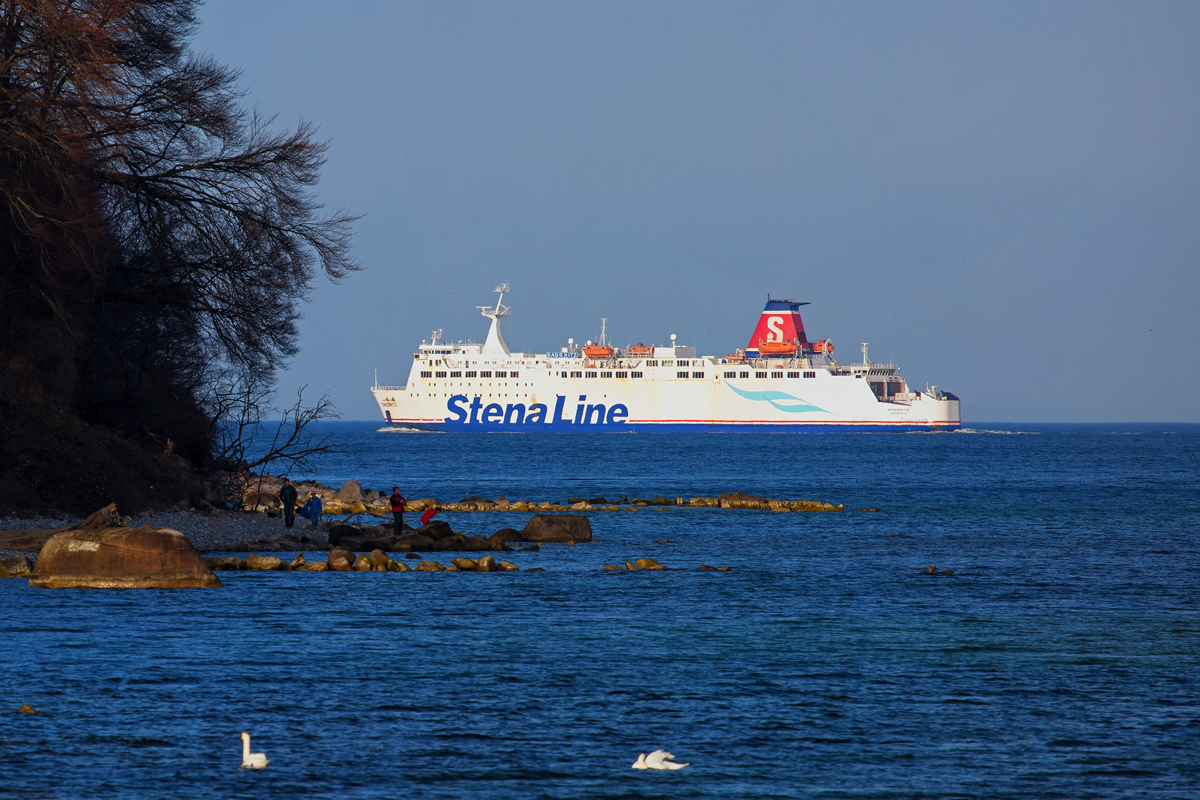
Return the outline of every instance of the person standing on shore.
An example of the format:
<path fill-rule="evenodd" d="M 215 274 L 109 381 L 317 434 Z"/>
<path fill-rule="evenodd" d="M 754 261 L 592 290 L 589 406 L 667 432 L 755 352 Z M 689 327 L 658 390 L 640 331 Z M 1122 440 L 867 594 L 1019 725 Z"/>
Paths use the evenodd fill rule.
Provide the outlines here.
<path fill-rule="evenodd" d="M 311 491 L 309 500 L 301 511 L 307 510 L 307 514 L 311 521 L 311 529 L 314 530 L 317 528 L 322 516 L 323 506 L 322 502 L 316 491 Z"/>
<path fill-rule="evenodd" d="M 279 498 L 281 502 L 285 527 L 290 529 L 294 526 L 295 512 L 295 504 L 298 498 L 298 493 L 296 488 L 291 484 L 289 479 L 285 477 L 283 481 L 283 485 L 279 493 Z"/>
<path fill-rule="evenodd" d="M 390 506 L 394 520 L 394 535 L 399 536 L 402 531 L 404 507 L 406 500 L 400 493 L 398 486 L 394 486 L 393 491 L 390 497 Z"/>

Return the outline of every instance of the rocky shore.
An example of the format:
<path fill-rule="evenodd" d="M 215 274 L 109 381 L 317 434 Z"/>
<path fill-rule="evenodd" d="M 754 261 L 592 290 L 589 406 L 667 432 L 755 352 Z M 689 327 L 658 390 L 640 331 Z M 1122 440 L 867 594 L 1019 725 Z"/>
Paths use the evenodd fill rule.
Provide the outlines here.
<path fill-rule="evenodd" d="M 466 512 L 484 511 L 525 513 L 543 511 L 598 510 L 611 511 L 668 506 L 694 508 L 760 510 L 778 512 L 828 512 L 844 510 L 844 506 L 815 500 L 795 500 L 775 499 L 738 492 L 726 492 L 717 496 L 633 498 L 626 496 L 616 498 L 594 497 L 590 498 L 570 497 L 563 502 L 500 498 L 492 499 L 473 496 L 454 501 L 447 501 L 430 498 L 407 499 L 405 511 L 420 512 L 435 506 L 443 511 Z M 335 489 L 316 482 L 295 482 L 301 501 L 315 491 L 321 499 L 326 513 L 335 515 L 356 514 L 390 514 L 389 492 L 366 489 L 357 481 L 352 480 Z M 259 511 L 277 511 L 280 507 L 279 492 L 282 487 L 282 479 L 271 476 L 253 479 L 241 495 L 240 509 Z"/>

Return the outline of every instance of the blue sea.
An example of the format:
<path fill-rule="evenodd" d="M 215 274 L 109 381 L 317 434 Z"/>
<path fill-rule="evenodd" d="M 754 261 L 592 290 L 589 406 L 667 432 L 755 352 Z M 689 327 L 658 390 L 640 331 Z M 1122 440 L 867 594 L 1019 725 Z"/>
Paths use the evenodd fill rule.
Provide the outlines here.
<path fill-rule="evenodd" d="M 23 580 L 0 581 L 0 795 L 22 798 L 1017 798 L 1200 797 L 1200 425 L 975 425 L 973 430 L 934 434 L 428 434 L 381 431 L 374 422 L 327 425 L 346 453 L 326 460 L 313 477 L 453 501 L 469 495 L 559 501 L 572 497 L 688 497 L 732 491 L 845 504 L 841 513 L 786 513 L 676 508 L 589 512 L 596 542 L 506 555 L 523 569 L 515 573 L 221 573 L 224 588 L 204 591 L 57 591 L 30 589 Z M 528 514 L 446 514 L 454 529 L 485 534 L 522 525 Z M 691 766 L 671 773 L 631 770 L 637 754 L 664 747 Z M 272 760 L 264 771 L 239 770 L 241 730 Z M 645 555 L 673 568 L 664 572 L 601 572 L 601 566 Z M 732 567 L 730 572 L 700 572 L 700 563 Z M 45 713 L 18 716 L 22 702 Z"/>

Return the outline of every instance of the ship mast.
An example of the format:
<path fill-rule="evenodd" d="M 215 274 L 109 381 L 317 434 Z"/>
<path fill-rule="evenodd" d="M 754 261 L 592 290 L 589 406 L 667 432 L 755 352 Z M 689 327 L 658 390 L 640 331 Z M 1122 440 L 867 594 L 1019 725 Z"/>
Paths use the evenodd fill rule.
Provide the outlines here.
<path fill-rule="evenodd" d="M 501 317 L 510 315 L 509 307 L 503 306 L 502 301 L 504 294 L 510 291 L 509 285 L 505 282 L 493 289 L 500 295 L 494 309 L 489 306 L 478 306 L 483 316 L 492 320 L 487 337 L 481 351 L 483 355 L 509 355 L 510 351 L 501 335 L 498 324 Z"/>

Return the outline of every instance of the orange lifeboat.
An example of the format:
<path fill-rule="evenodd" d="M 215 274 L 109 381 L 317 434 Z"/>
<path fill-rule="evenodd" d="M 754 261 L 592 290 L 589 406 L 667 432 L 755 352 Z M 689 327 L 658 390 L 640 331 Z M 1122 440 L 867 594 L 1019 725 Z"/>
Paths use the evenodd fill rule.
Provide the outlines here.
<path fill-rule="evenodd" d="M 583 348 L 584 355 L 589 358 L 603 359 L 612 357 L 615 349 L 607 345 L 588 345 Z"/>
<path fill-rule="evenodd" d="M 637 345 L 628 345 L 624 352 L 629 356 L 636 357 L 653 356 L 654 346 L 647 346 L 639 342 Z"/>
<path fill-rule="evenodd" d="M 729 354 L 724 356 L 724 360 L 735 363 L 746 361 L 745 350 L 737 349 L 734 354 Z"/>
<path fill-rule="evenodd" d="M 834 348 L 832 341 L 828 339 L 813 343 L 812 348 L 814 352 L 819 353 L 831 354 Z"/>
<path fill-rule="evenodd" d="M 762 356 L 783 355 L 791 355 L 795 354 L 799 346 L 798 342 L 794 341 L 786 342 L 767 342 L 760 339 L 758 343 L 758 351 Z"/>

